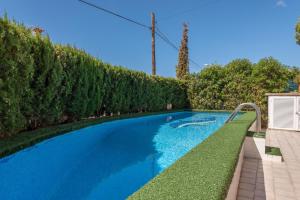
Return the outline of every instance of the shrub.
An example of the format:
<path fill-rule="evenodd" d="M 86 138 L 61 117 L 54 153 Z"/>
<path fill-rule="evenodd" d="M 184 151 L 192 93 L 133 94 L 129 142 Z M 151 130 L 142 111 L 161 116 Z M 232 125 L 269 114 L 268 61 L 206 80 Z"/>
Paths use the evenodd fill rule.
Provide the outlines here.
<path fill-rule="evenodd" d="M 192 74 L 189 79 L 188 85 L 188 95 L 191 107 L 197 109 L 223 109 L 223 102 L 224 102 L 222 93 L 222 89 L 224 86 L 224 75 L 225 77 L 224 71 L 220 65 L 211 65 L 210 67 L 204 68 L 201 72 L 196 74 Z"/>
<path fill-rule="evenodd" d="M 224 67 L 224 75 L 225 73 L 224 82 L 225 82 L 224 86 L 222 90 L 224 101 L 224 108 L 229 109 L 235 109 L 236 106 L 244 102 L 248 102 L 251 101 L 251 84 L 252 72 L 253 68 L 252 64 L 249 60 L 245 59 L 236 59 L 231 62 Z"/>
<path fill-rule="evenodd" d="M 238 59 L 231 62 L 223 67 L 216 65 L 212 65 L 204 69 L 198 73 L 191 76 L 188 86 L 188 96 L 192 108 L 201 109 L 219 109 L 232 110 L 241 103 L 246 102 L 254 102 L 261 108 L 263 116 L 263 124 L 266 125 L 267 119 L 267 99 L 265 94 L 269 92 L 285 92 L 289 86 L 289 81 L 293 79 L 297 73 L 297 70 L 288 68 L 273 58 L 265 58 L 260 60 L 257 64 L 252 64 L 248 59 Z"/>
<path fill-rule="evenodd" d="M 29 30 L 22 26 L 10 22 L 6 17 L 0 20 L 0 119 L 1 117 L 0 126 L 0 133 L 9 133 L 16 132 L 26 127 L 26 118 L 31 112 L 31 107 L 26 102 L 30 102 L 33 95 L 30 85 L 34 71 L 34 60 L 31 51 L 32 45 L 32 37 Z"/>
<path fill-rule="evenodd" d="M 31 111 L 28 115 L 30 126 L 33 128 L 44 125 L 51 124 L 59 119 L 62 113 L 61 104 L 61 100 L 59 94 L 60 89 L 62 81 L 62 67 L 60 62 L 55 55 L 55 48 L 51 43 L 48 37 L 42 37 L 39 33 L 35 37 L 31 37 L 32 46 L 32 50 L 31 54 L 33 58 L 34 62 L 34 72 L 33 77 L 30 84 L 33 95 L 31 101 L 24 101 L 27 105 L 31 105 Z"/>

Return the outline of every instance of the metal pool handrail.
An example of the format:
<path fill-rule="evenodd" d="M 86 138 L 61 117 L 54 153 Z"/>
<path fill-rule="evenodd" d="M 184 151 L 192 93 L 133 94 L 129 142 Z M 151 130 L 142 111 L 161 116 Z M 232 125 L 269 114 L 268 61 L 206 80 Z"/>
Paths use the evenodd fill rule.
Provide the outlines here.
<path fill-rule="evenodd" d="M 256 112 L 256 132 L 260 132 L 261 130 L 261 112 L 259 107 L 254 103 L 243 103 L 241 104 L 237 107 L 236 108 L 226 121 L 225 123 L 227 123 L 233 120 L 238 113 L 239 111 L 240 113 L 241 109 L 245 107 L 246 106 L 250 106 L 254 108 Z"/>

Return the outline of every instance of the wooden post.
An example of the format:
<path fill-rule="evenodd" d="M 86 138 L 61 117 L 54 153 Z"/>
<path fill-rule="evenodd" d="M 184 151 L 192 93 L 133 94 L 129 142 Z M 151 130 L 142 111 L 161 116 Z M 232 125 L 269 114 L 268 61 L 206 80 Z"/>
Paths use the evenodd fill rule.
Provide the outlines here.
<path fill-rule="evenodd" d="M 155 50 L 155 16 L 153 12 L 151 13 L 152 21 L 152 75 L 156 75 L 156 65 Z"/>

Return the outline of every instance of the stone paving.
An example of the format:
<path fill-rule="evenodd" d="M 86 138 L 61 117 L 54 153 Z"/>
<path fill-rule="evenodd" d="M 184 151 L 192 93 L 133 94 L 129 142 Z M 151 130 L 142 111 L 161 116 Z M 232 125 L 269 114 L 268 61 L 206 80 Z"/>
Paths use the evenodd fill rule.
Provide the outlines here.
<path fill-rule="evenodd" d="M 264 175 L 262 167 L 262 163 L 261 160 L 255 159 L 251 159 L 245 158 L 244 161 L 240 179 L 238 195 L 237 199 L 241 200 L 256 199 L 265 199 L 266 194 L 265 193 L 264 179 Z"/>
<path fill-rule="evenodd" d="M 260 159 L 245 158 L 240 179 L 238 195 L 237 200 L 261 200 L 265 199 L 270 200 L 300 200 L 300 132 L 267 130 L 266 145 L 268 146 L 279 147 L 283 156 L 284 162 L 273 161 Z"/>

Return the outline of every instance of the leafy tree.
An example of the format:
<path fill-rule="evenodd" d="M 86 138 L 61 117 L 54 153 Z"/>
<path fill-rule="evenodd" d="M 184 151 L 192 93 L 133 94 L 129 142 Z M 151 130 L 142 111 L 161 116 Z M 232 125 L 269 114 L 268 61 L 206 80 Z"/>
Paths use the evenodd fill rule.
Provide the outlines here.
<path fill-rule="evenodd" d="M 247 59 L 236 59 L 227 64 L 224 68 L 224 83 L 225 81 L 224 88 L 222 89 L 224 101 L 224 106 L 228 109 L 233 109 L 238 105 L 244 102 L 248 102 L 250 100 L 251 90 L 251 81 L 252 67 L 252 63 Z"/>
<path fill-rule="evenodd" d="M 202 70 L 198 74 L 193 74 L 189 77 L 188 86 L 189 84 L 188 91 L 188 95 L 191 107 L 199 109 L 223 109 L 223 101 L 224 103 L 222 92 L 225 83 L 224 80 L 224 69 L 219 65 L 210 65 Z"/>
<path fill-rule="evenodd" d="M 178 60 L 178 64 L 176 67 L 176 77 L 179 79 L 184 79 L 189 73 L 189 57 L 188 40 L 188 28 L 187 24 L 184 23 L 183 26 L 183 32 L 181 44 L 179 52 Z"/>
<path fill-rule="evenodd" d="M 239 104 L 245 102 L 254 102 L 261 108 L 263 116 L 264 125 L 266 125 L 267 119 L 267 99 L 265 94 L 269 92 L 283 92 L 289 89 L 289 83 L 296 75 L 297 70 L 288 68 L 273 58 L 265 58 L 260 60 L 257 64 L 252 64 L 248 59 L 238 59 L 231 62 L 225 66 L 212 65 L 195 74 L 190 75 L 188 83 L 188 97 L 192 108 L 205 109 L 219 109 L 232 110 Z"/>

